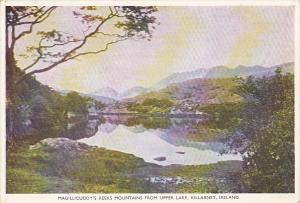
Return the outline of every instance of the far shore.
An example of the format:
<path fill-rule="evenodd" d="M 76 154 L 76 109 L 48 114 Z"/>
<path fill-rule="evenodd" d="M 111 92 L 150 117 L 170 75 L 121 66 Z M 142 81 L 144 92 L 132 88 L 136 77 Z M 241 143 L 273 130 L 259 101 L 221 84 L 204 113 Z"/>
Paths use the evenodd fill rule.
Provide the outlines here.
<path fill-rule="evenodd" d="M 200 114 L 190 113 L 124 113 L 120 112 L 116 113 L 110 112 L 100 112 L 97 114 L 102 115 L 109 115 L 126 116 L 137 116 L 154 117 L 159 117 L 176 118 L 203 118 L 207 119 L 208 117 L 208 115 L 204 113 Z"/>

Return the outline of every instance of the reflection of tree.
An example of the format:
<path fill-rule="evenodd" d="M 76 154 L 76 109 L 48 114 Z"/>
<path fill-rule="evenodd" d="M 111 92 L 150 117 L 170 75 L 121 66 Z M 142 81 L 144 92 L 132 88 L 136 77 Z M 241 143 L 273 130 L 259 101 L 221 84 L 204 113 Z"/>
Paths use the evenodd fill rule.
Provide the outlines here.
<path fill-rule="evenodd" d="M 134 126 L 141 125 L 148 129 L 150 129 L 167 128 L 171 126 L 171 121 L 169 118 L 163 117 L 130 117 L 132 118 L 128 118 L 127 122 L 126 120 L 126 125 L 129 126 Z"/>

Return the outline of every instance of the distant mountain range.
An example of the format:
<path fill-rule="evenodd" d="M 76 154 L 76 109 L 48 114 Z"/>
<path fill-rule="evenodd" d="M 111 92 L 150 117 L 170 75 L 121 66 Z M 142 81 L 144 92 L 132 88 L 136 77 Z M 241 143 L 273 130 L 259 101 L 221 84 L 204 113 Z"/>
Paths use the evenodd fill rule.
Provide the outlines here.
<path fill-rule="evenodd" d="M 177 83 L 199 78 L 205 78 L 209 79 L 214 78 L 226 78 L 238 76 L 241 77 L 246 77 L 252 75 L 257 77 L 268 76 L 274 75 L 277 68 L 280 67 L 282 68 L 283 72 L 294 72 L 294 63 L 290 62 L 291 63 L 286 63 L 270 67 L 258 66 L 241 66 L 243 65 L 237 66 L 238 67 L 232 69 L 225 66 L 218 66 L 208 69 L 198 69 L 194 71 L 187 72 L 175 73 L 165 78 L 151 88 L 153 90 L 158 90 L 164 88 L 169 85 L 173 83 Z"/>
<path fill-rule="evenodd" d="M 87 96 L 93 98 L 106 104 L 116 103 L 117 101 L 135 97 L 146 93 L 160 90 L 165 88 L 173 84 L 180 83 L 196 79 L 204 79 L 225 78 L 229 78 L 237 76 L 242 77 L 246 77 L 252 75 L 257 77 L 268 76 L 274 75 L 277 68 L 280 67 L 282 68 L 283 72 L 294 72 L 294 63 L 290 62 L 270 67 L 258 66 L 244 66 L 240 65 L 235 68 L 229 68 L 225 66 L 218 66 L 207 69 L 198 69 L 193 71 L 185 72 L 175 73 L 163 79 L 151 88 L 146 88 L 138 86 L 129 89 L 121 93 L 119 93 L 114 89 L 110 87 L 105 87 L 93 92 L 87 94 L 85 93 L 81 93 L 82 96 Z M 70 91 L 62 90 L 58 92 L 65 94 Z"/>
<path fill-rule="evenodd" d="M 107 87 L 99 89 L 98 90 L 87 94 L 83 94 L 83 93 L 80 95 L 87 96 L 102 102 L 106 104 L 110 104 L 115 103 L 119 100 L 130 98 L 144 93 L 148 90 L 146 88 L 137 86 L 135 87 L 133 87 L 121 93 L 119 93 L 115 90 L 113 88 Z"/>
<path fill-rule="evenodd" d="M 122 99 L 134 97 L 136 96 L 144 93 L 147 92 L 147 88 L 142 87 L 138 86 L 134 87 L 133 87 L 124 92 L 120 94 L 120 98 Z"/>
<path fill-rule="evenodd" d="M 119 99 L 119 95 L 117 91 L 110 87 L 106 87 L 102 88 L 97 90 L 97 91 L 89 93 L 91 95 L 106 97 L 111 98 L 116 100 Z"/>

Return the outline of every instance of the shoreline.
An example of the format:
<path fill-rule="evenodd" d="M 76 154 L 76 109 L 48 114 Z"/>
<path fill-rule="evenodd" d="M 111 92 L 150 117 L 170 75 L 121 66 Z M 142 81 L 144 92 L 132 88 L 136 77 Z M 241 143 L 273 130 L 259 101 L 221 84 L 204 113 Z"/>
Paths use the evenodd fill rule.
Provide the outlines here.
<path fill-rule="evenodd" d="M 121 113 L 105 112 L 101 112 L 97 114 L 99 115 L 103 115 L 122 116 L 136 116 L 153 117 L 159 117 L 176 118 L 202 118 L 207 119 L 209 115 L 208 114 L 204 114 L 186 113 L 180 113 L 176 114 L 168 113 Z"/>

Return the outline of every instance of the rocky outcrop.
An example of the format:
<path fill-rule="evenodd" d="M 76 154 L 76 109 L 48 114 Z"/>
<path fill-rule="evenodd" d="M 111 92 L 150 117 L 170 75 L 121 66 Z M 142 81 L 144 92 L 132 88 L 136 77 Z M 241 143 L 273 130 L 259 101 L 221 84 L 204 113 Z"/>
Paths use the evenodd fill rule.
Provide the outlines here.
<path fill-rule="evenodd" d="M 49 150 L 64 154 L 70 156 L 75 156 L 83 153 L 88 151 L 88 150 L 92 148 L 92 147 L 87 145 L 83 143 L 78 142 L 67 138 L 48 138 L 43 140 L 42 140 L 36 144 L 30 146 L 30 149 L 38 149 L 42 148 L 46 150 Z"/>

